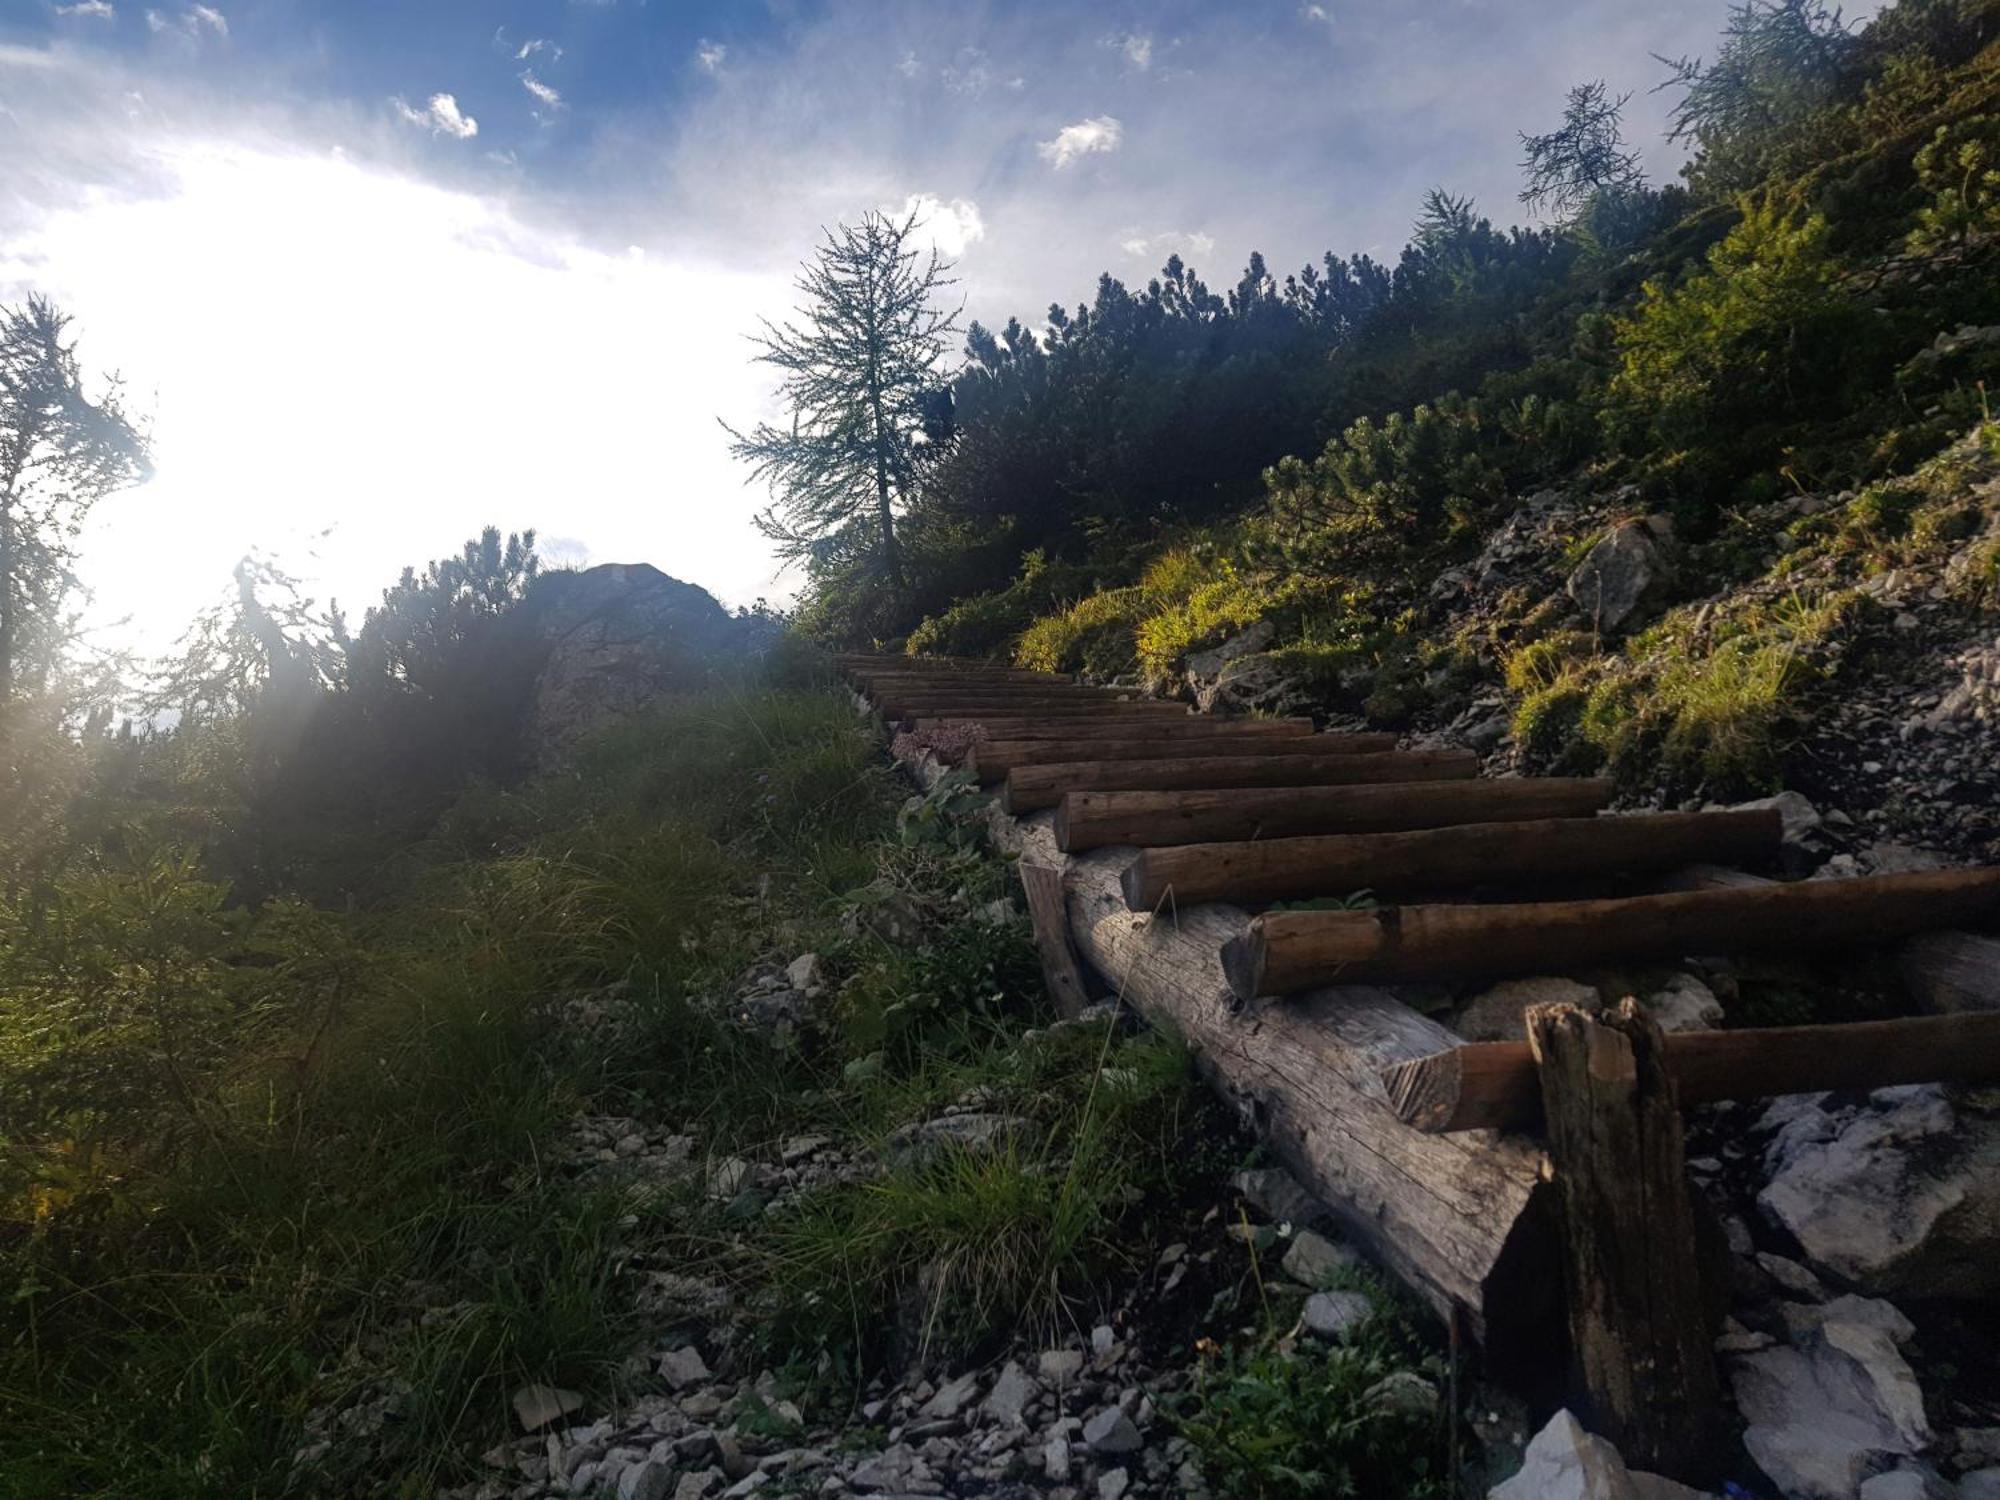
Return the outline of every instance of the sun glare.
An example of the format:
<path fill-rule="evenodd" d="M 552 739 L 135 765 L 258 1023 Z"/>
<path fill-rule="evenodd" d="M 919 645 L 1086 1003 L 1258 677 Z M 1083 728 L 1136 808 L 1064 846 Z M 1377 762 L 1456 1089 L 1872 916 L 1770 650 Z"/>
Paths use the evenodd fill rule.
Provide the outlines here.
<path fill-rule="evenodd" d="M 77 326 L 94 363 L 119 368 L 155 432 L 157 478 L 105 504 L 94 518 L 85 561 L 101 637 L 157 650 L 227 584 L 232 562 L 255 546 L 357 614 L 399 567 L 451 550 L 481 525 L 537 526 L 598 561 L 665 557 L 733 603 L 770 591 L 771 563 L 748 523 L 753 504 L 727 457 L 714 415 L 758 410 L 766 398 L 747 360 L 689 361 L 679 351 L 736 345 L 746 309 L 783 305 L 783 281 L 596 248 L 527 222 L 503 199 L 437 187 L 344 158 L 188 143 L 156 156 L 167 190 L 143 199 L 99 199 L 50 215 L 0 266 L 0 281 L 30 280 L 84 313 Z"/>

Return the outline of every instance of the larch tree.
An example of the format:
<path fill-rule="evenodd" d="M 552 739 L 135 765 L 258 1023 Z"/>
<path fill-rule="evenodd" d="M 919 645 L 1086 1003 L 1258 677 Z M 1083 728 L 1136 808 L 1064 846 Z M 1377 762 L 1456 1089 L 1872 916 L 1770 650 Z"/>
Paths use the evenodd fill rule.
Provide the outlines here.
<path fill-rule="evenodd" d="M 791 415 L 788 428 L 762 423 L 746 434 L 729 427 L 732 454 L 752 466 L 752 478 L 767 483 L 773 500 L 757 522 L 788 562 L 875 561 L 897 595 L 906 589 L 906 572 L 897 534 L 898 515 L 915 490 L 924 460 L 949 435 L 949 406 L 939 366 L 958 328 L 959 308 L 941 309 L 938 298 L 953 284 L 950 263 L 911 244 L 919 222 L 915 214 L 899 219 L 871 211 L 856 225 L 841 224 L 829 233 L 796 282 L 803 299 L 798 321 L 781 326 L 764 322 L 757 359 L 780 370 L 779 396 Z"/>
<path fill-rule="evenodd" d="M 1532 212 L 1549 212 L 1561 217 L 1575 216 L 1603 198 L 1628 196 L 1645 186 L 1638 152 L 1624 145 L 1621 116 L 1630 94 L 1613 97 L 1601 80 L 1577 85 L 1570 90 L 1562 122 L 1557 130 L 1541 135 L 1522 133 L 1527 179 L 1519 198 Z"/>
<path fill-rule="evenodd" d="M 74 632 L 67 605 L 75 589 L 75 543 L 86 517 L 99 500 L 144 478 L 150 470 L 145 436 L 123 412 L 115 378 L 93 399 L 88 396 L 66 316 L 45 298 L 32 296 L 21 306 L 0 308 L 0 705 L 42 685 Z"/>

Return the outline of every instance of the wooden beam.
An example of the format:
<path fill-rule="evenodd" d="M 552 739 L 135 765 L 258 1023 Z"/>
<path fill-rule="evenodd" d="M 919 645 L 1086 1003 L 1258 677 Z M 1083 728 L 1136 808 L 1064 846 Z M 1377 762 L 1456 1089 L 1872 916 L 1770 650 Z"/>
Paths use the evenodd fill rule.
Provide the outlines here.
<path fill-rule="evenodd" d="M 1306 835 L 1416 829 L 1462 824 L 1589 816 L 1607 804 L 1614 792 L 1611 781 L 1594 778 L 1514 778 L 1376 786 L 1178 791 L 1077 791 L 1064 795 L 1054 825 L 1058 846 L 1071 854 L 1114 844 L 1153 847 Z"/>
<path fill-rule="evenodd" d="M 1163 736 L 1186 738 L 1211 737 L 1224 733 L 1233 739 L 1290 739 L 1312 735 L 1312 721 L 1302 718 L 1270 719 L 1231 718 L 1190 712 L 1179 716 L 1150 717 L 1141 727 L 1124 720 L 1072 716 L 1051 718 L 1025 717 L 1014 714 L 920 717 L 914 721 L 917 731 L 974 726 L 984 732 L 986 740 L 1041 741 L 1060 738 L 1079 742 L 1125 739 L 1139 733 L 1154 741 Z"/>
<path fill-rule="evenodd" d="M 998 780 L 1014 768 L 1095 760 L 1114 762 L 1187 757 L 1295 755 L 1322 756 L 1394 751 L 1397 737 L 1393 734 L 1235 735 L 1219 724 L 1206 737 L 1184 736 L 1176 739 L 1066 740 L 987 739 L 979 744 L 967 767 L 983 780 Z"/>
<path fill-rule="evenodd" d="M 904 721 L 931 718 L 977 719 L 989 716 L 1029 716 L 1045 719 L 1155 719 L 1178 720 L 1190 716 L 1192 710 L 1186 704 L 1153 700 L 1103 699 L 1087 700 L 1041 700 L 1033 701 L 980 699 L 915 703 L 888 701 L 872 704 L 884 719 Z"/>
<path fill-rule="evenodd" d="M 1380 897 L 1469 889 L 1481 885 L 1592 875 L 1618 875 L 1674 868 L 1696 859 L 1762 862 L 1778 855 L 1783 823 L 1775 808 L 1732 811 L 1622 815 L 1462 825 L 1431 829 L 1204 844 L 1148 849 L 1126 871 L 1125 899 L 1134 911 L 1212 900 L 1268 901 L 1369 891 Z"/>
<path fill-rule="evenodd" d="M 2000 939 L 1959 931 L 1937 931 L 1917 934 L 1903 944 L 1897 954 L 1897 969 L 1907 991 L 1922 1010 L 1939 1015 L 1968 1011 L 2000 1011 Z M 1766 878 L 1718 864 L 1702 863 L 1681 869 L 1664 885 L 1669 889 L 1688 890 L 1756 886 L 1769 883 Z"/>
<path fill-rule="evenodd" d="M 1017 871 L 1025 892 L 1035 941 L 1041 961 L 1045 984 L 1061 1015 L 1076 1017 L 1088 1003 L 1088 992 L 1071 943 L 1062 872 L 1054 866 L 1017 861 Z"/>
<path fill-rule="evenodd" d="M 1469 779 L 1478 775 L 1478 756 L 1469 750 L 1430 750 L 1334 755 L 1215 755 L 1120 761 L 1091 761 L 1019 766 L 1007 773 L 1001 795 L 1003 808 L 1014 814 L 1054 807 L 1067 792 L 1086 790 L 1115 790 L 1266 787 L 1288 788 Z"/>
<path fill-rule="evenodd" d="M 1548 1152 L 1561 1213 L 1562 1258 L 1571 1353 L 1588 1429 L 1610 1440 L 1633 1466 L 1700 1481 L 1714 1479 L 1724 1450 L 1723 1399 L 1712 1346 L 1717 1330 L 1702 1280 L 1694 1210 L 1685 1167 L 1682 1122 L 1664 1060 L 1665 1040 L 1657 1023 L 1630 999 L 1602 1016 L 1570 1005 L 1537 1006 L 1528 1013 L 1529 1043 L 1538 1066 Z"/>
<path fill-rule="evenodd" d="M 1541 1360 L 1560 1339 L 1559 1288 L 1549 1274 L 1553 1220 L 1542 1213 L 1544 1157 L 1527 1138 L 1432 1137 L 1403 1125 L 1389 1109 L 1378 1080 L 1380 1068 L 1449 1046 L 1452 1034 L 1381 990 L 1332 990 L 1246 1016 L 1230 998 L 1218 963 L 1221 941 L 1243 928 L 1245 913 L 1219 904 L 1184 910 L 1172 921 L 1126 911 L 1118 879 L 1131 851 L 1108 849 L 1063 861 L 1054 848 L 1048 813 L 1017 821 L 995 808 L 989 814 L 995 840 L 1025 861 L 1064 865 L 1071 931 L 1083 959 L 1150 1022 L 1186 1043 L 1210 1083 L 1258 1128 L 1271 1149 L 1315 1196 L 1330 1205 L 1354 1242 L 1487 1346 L 1494 1365 Z M 936 769 L 917 756 L 911 765 L 927 779 Z"/>
<path fill-rule="evenodd" d="M 1257 919 L 1223 957 L 1233 991 L 1245 999 L 1327 984 L 1449 979 L 1567 971 L 1599 964 L 1741 951 L 1824 950 L 1890 942 L 1919 931 L 2000 922 L 2000 868 L 1927 872 L 1597 900 L 1495 905 L 1388 906 L 1366 911 L 1272 913 Z"/>
<path fill-rule="evenodd" d="M 2000 1079 L 2000 1013 L 1967 1013 L 1824 1025 L 1683 1032 L 1666 1038 L 1666 1063 L 1682 1105 L 1828 1091 L 1862 1091 L 1914 1083 L 1989 1083 Z M 1381 1080 L 1396 1115 L 1414 1128 L 1432 1133 L 1532 1129 L 1540 1122 L 1542 1106 L 1533 1058 L 1526 1042 L 1463 1043 L 1384 1069 Z"/>

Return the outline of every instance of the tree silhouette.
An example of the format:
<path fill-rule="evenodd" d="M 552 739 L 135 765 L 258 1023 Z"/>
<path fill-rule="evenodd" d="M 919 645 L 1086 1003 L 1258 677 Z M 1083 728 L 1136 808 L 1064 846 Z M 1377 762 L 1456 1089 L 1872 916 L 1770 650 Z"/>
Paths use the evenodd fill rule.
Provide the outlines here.
<path fill-rule="evenodd" d="M 1570 90 L 1561 126 L 1544 135 L 1520 134 L 1527 159 L 1521 164 L 1529 176 L 1519 199 L 1533 212 L 1549 211 L 1560 217 L 1570 216 L 1604 198 L 1630 195 L 1644 185 L 1638 152 L 1624 146 L 1620 116 L 1631 95 L 1610 96 L 1602 80 L 1577 85 Z"/>
<path fill-rule="evenodd" d="M 856 225 L 842 224 L 830 232 L 796 283 L 805 300 L 797 324 L 763 324 L 758 360 L 782 371 L 779 393 L 792 415 L 788 429 L 761 423 L 747 436 L 730 427 L 731 451 L 770 487 L 774 502 L 757 519 L 785 559 L 850 565 L 859 558 L 876 562 L 897 595 L 907 587 L 896 516 L 914 490 L 923 458 L 950 434 L 950 402 L 940 399 L 938 366 L 958 323 L 958 310 L 939 311 L 936 296 L 951 284 L 950 265 L 933 250 L 926 256 L 910 245 L 917 216 L 897 220 L 871 211 Z"/>
<path fill-rule="evenodd" d="M 74 626 L 64 609 L 76 583 L 72 570 L 76 537 L 91 508 L 102 498 L 145 477 L 150 466 L 144 435 L 124 416 L 115 377 L 95 402 L 86 396 L 74 343 L 65 337 L 69 319 L 44 298 L 32 296 L 22 306 L 0 308 L 0 704 L 40 685 L 61 655 Z"/>

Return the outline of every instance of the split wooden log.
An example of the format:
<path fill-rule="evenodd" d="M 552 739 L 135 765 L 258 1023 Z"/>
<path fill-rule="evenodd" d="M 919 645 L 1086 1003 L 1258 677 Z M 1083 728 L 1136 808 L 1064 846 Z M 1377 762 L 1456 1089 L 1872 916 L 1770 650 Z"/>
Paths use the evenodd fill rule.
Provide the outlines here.
<path fill-rule="evenodd" d="M 1427 783 L 1476 777 L 1480 763 L 1474 751 L 1456 749 L 1334 755 L 1193 756 L 1123 761 L 1090 761 L 1021 766 L 1007 772 L 1001 795 L 1003 809 L 1016 814 L 1054 807 L 1065 793 L 1084 790 L 1114 790 L 1271 787 L 1290 788 L 1409 782 Z"/>
<path fill-rule="evenodd" d="M 1897 967 L 1905 988 L 1920 1008 L 1934 1014 L 2000 1011 L 2000 939 L 1967 932 L 1937 931 L 1914 935 L 1898 950 Z M 1755 886 L 1767 883 L 1766 878 L 1717 864 L 1695 864 L 1676 872 L 1666 888 L 1687 890 Z"/>
<path fill-rule="evenodd" d="M 1479 824 L 1383 833 L 1319 836 L 1148 849 L 1126 870 L 1126 900 L 1134 911 L 1209 900 L 1270 901 L 1298 897 L 1344 895 L 1366 889 L 1379 896 L 1400 896 L 1502 883 L 1659 871 L 1702 859 L 1758 863 L 1778 855 L 1783 824 L 1775 808 L 1717 812 L 1622 815 Z"/>
<path fill-rule="evenodd" d="M 2000 868 L 1938 871 L 1597 900 L 1497 905 L 1387 906 L 1368 911 L 1271 913 L 1257 919 L 1223 957 L 1233 990 L 1245 999 L 1329 984 L 1451 979 L 1571 970 L 1598 964 L 1684 957 L 1689 954 L 1794 949 L 1809 951 L 1887 943 L 1919 931 L 2000 922 Z"/>
<path fill-rule="evenodd" d="M 964 717 L 946 716 L 916 718 L 914 726 L 918 732 L 976 726 L 988 740 L 1037 741 L 1064 739 L 1080 742 L 1127 739 L 1141 733 L 1156 743 L 1161 737 L 1202 738 L 1225 734 L 1234 739 L 1292 739 L 1313 734 L 1310 719 L 1239 719 L 1189 713 L 1178 716 L 1155 715 L 1140 726 L 1121 719 L 1078 717 L 1039 718 L 1002 714 Z"/>
<path fill-rule="evenodd" d="M 1638 1468 L 1704 1481 L 1715 1476 L 1725 1430 L 1713 1345 L 1715 1332 L 1702 1280 L 1694 1209 L 1686 1174 L 1681 1118 L 1663 1056 L 1665 1040 L 1656 1022 L 1630 999 L 1602 1016 L 1568 1005 L 1537 1006 L 1528 1013 L 1529 1043 L 1538 1067 L 1547 1145 L 1561 1216 L 1562 1260 L 1571 1351 L 1585 1422 Z"/>
<path fill-rule="evenodd" d="M 1055 866 L 1020 862 L 1016 866 L 1023 887 L 1046 986 L 1060 1013 L 1067 1018 L 1077 1016 L 1088 1003 L 1088 991 L 1071 942 L 1067 907 L 1061 870 Z"/>
<path fill-rule="evenodd" d="M 1055 834 L 1059 847 L 1071 854 L 1114 844 L 1153 847 L 1306 835 L 1406 830 L 1468 824 L 1589 816 L 1608 804 L 1614 790 L 1611 781 L 1594 778 L 1521 778 L 1372 786 L 1180 791 L 1083 791 L 1066 793 L 1056 813 Z"/>
<path fill-rule="evenodd" d="M 1339 989 L 1246 1015 L 1230 1000 L 1219 964 L 1219 944 L 1248 920 L 1238 909 L 1213 905 L 1182 911 L 1176 920 L 1152 919 L 1125 910 L 1119 880 L 1131 850 L 1103 850 L 1066 861 L 1070 929 L 1082 958 L 1158 1028 L 1185 1041 L 1213 1086 L 1257 1126 L 1273 1151 L 1312 1193 L 1331 1207 L 1355 1242 L 1447 1316 L 1457 1316 L 1500 1365 L 1543 1362 L 1561 1325 L 1554 1279 L 1547 1275 L 1553 1226 L 1544 1209 L 1543 1154 L 1531 1139 L 1428 1136 L 1402 1125 L 1389 1109 L 1377 1075 L 1382 1067 L 1451 1045 L 1453 1034 L 1379 990 Z M 1029 862 L 1059 864 L 1047 813 L 1016 821 L 994 808 L 990 818 L 997 842 Z M 935 765 L 918 758 L 914 764 L 935 776 Z"/>
<path fill-rule="evenodd" d="M 1916 1083 L 1989 1083 L 2000 1079 L 2000 1014 L 1987 1012 L 1832 1024 L 1675 1033 L 1666 1039 L 1665 1061 L 1682 1105 L 1837 1090 L 1858 1091 Z M 1465 1043 L 1386 1068 L 1381 1079 L 1396 1114 L 1414 1128 L 1434 1133 L 1534 1129 L 1541 1116 L 1542 1105 L 1533 1058 L 1526 1042 Z"/>
<path fill-rule="evenodd" d="M 1177 738 L 1107 740 L 987 739 L 978 745 L 966 766 L 983 781 L 998 780 L 1015 768 L 1099 760 L 1111 762 L 1189 757 L 1298 755 L 1325 756 L 1394 751 L 1397 737 L 1391 734 L 1235 735 L 1219 724 L 1206 736 L 1183 735 Z"/>

